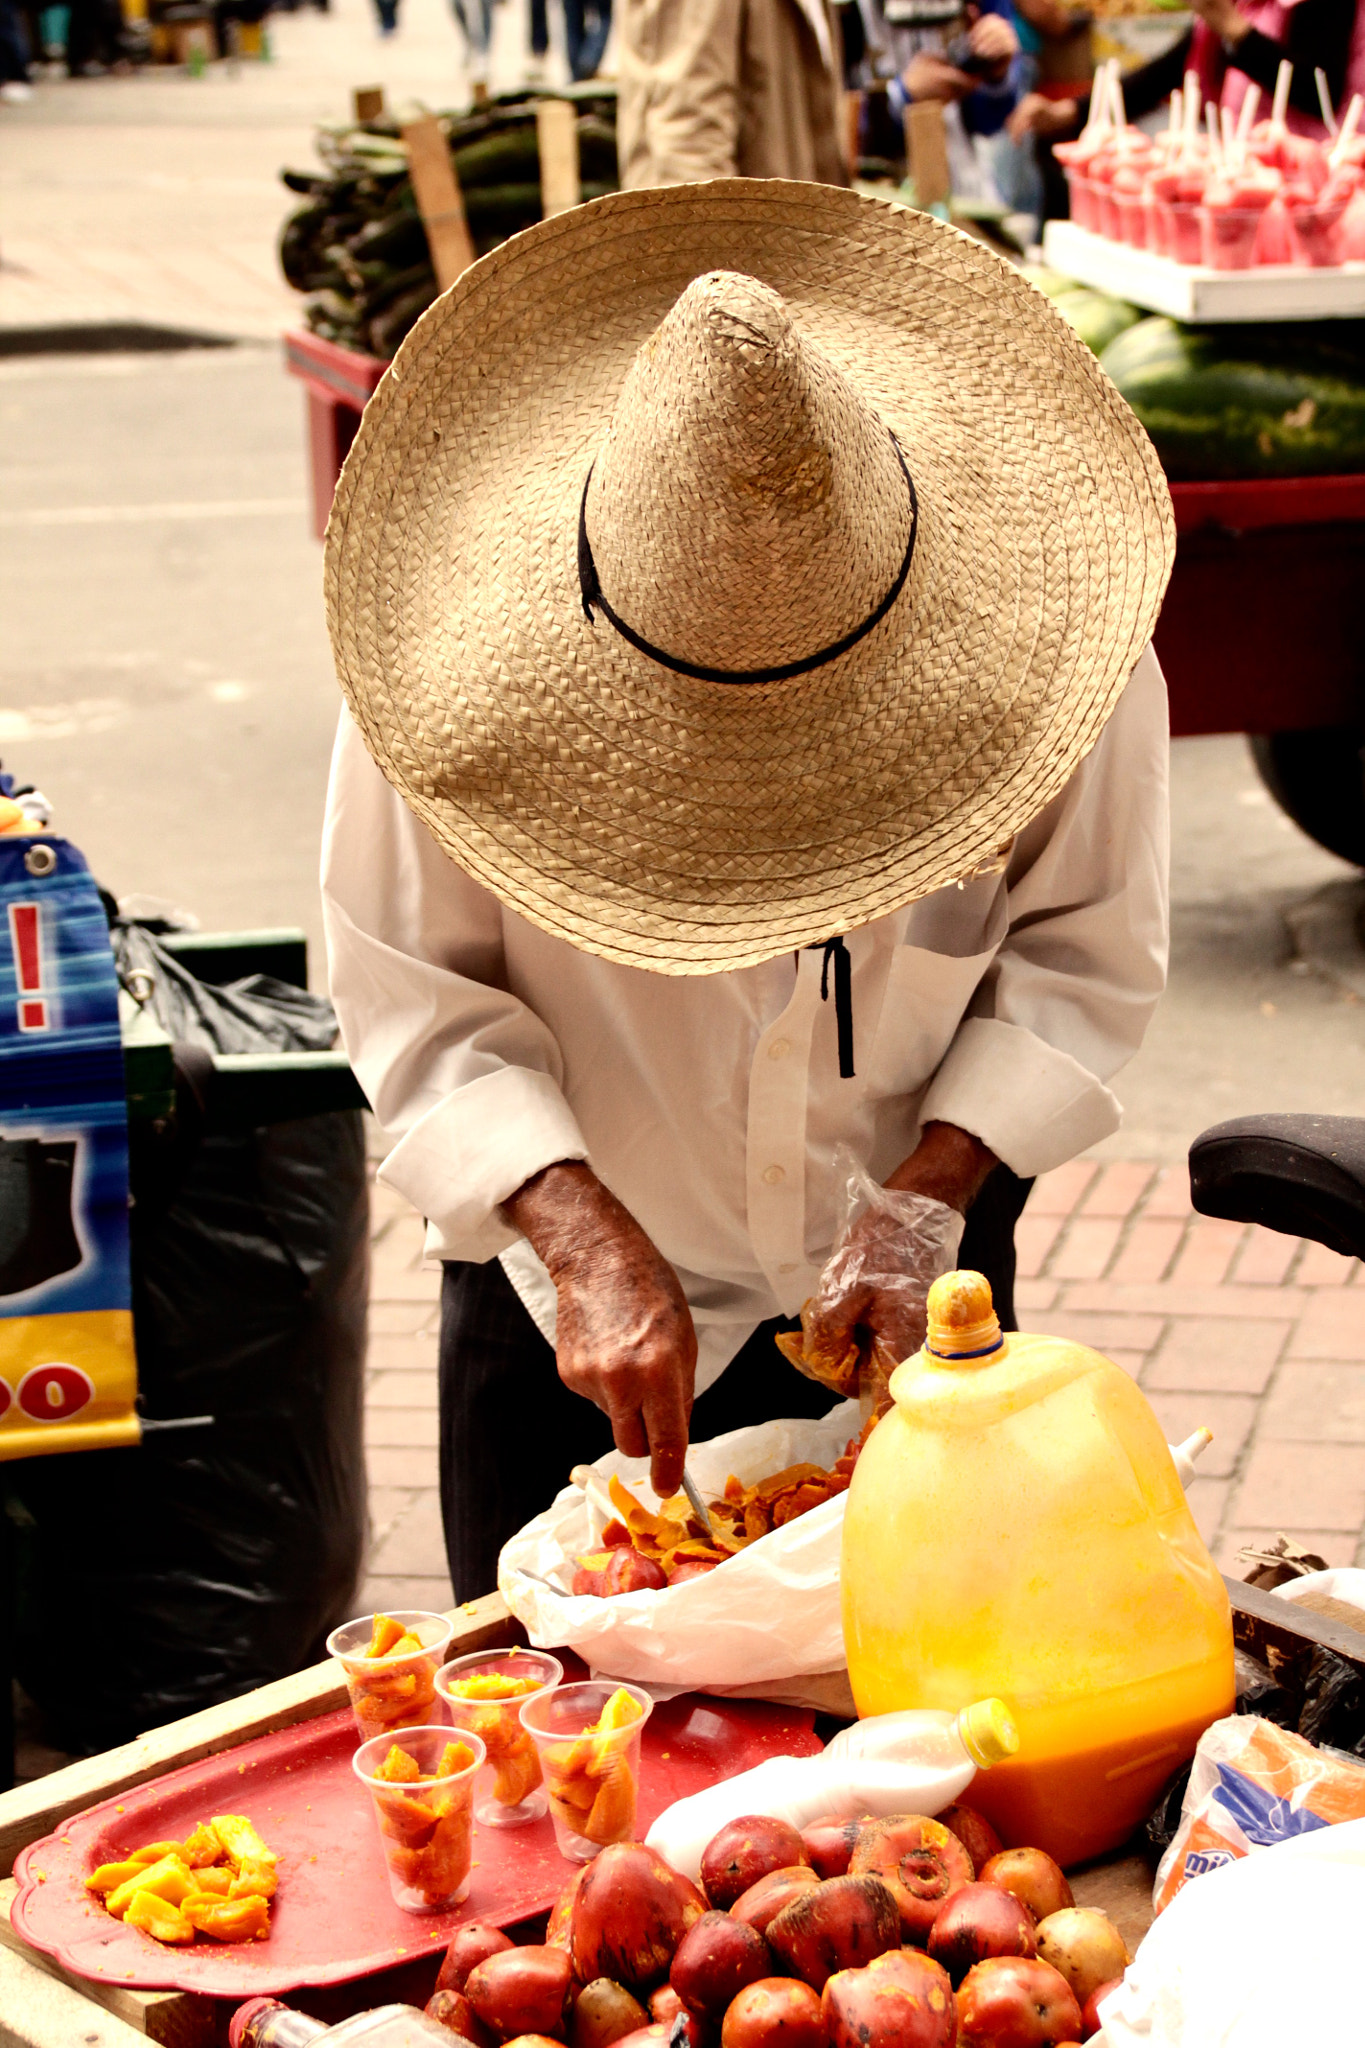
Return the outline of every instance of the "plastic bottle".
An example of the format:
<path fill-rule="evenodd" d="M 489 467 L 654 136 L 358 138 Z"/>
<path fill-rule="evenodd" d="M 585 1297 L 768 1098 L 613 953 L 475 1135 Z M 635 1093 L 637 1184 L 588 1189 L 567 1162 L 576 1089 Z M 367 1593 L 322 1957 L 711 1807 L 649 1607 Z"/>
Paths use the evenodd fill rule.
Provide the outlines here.
<path fill-rule="evenodd" d="M 237 2008 L 229 2027 L 229 2048 L 311 2048 L 315 2043 L 324 2048 L 450 2048 L 451 2031 L 410 2004 L 390 2004 L 352 2017 L 332 2026 L 288 2007 L 273 1998 L 258 1997 Z"/>
<path fill-rule="evenodd" d="M 846 1817 L 914 1812 L 933 1814 L 955 1801 L 977 1775 L 1014 1753 L 1019 1737 L 1001 1701 L 987 1698 L 956 1713 L 921 1711 L 896 1713 L 857 1723 L 837 1735 L 817 1757 L 779 1756 L 674 1803 L 653 1823 L 646 1842 L 677 1870 L 695 1881 L 706 1845 L 727 1822 L 742 1815 L 762 1814 L 785 1820 L 799 1830 L 825 1814 Z"/>
<path fill-rule="evenodd" d="M 1148 1814 L 1162 1786 L 1192 1753 L 1203 1728 L 1232 1709 L 1235 1693 L 1231 1617 L 1226 1590 L 1190 1516 L 1174 1461 L 1148 1403 L 1127 1373 L 1087 1347 L 1039 1335 L 1001 1334 L 984 1278 L 960 1271 L 934 1282 L 925 1349 L 900 1365 L 889 1382 L 893 1403 L 863 1448 L 847 1499 L 842 1552 L 843 1619 L 850 1680 L 860 1715 L 878 1715 L 910 1706 L 951 1710 L 990 1692 L 1000 1694 L 1019 1728 L 1020 1753 L 973 1787 L 972 1798 L 1009 1844 L 1041 1846 L 1065 1865 L 1113 1848 Z"/>

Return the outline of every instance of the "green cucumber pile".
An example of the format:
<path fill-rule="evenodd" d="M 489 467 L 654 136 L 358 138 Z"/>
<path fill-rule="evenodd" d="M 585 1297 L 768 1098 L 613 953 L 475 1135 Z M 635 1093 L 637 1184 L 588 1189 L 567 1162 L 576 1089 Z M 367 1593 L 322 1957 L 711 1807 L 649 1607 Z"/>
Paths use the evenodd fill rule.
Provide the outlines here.
<path fill-rule="evenodd" d="M 286 219 L 279 240 L 280 263 L 288 284 L 307 296 L 303 320 L 322 338 L 387 361 L 437 293 L 423 225 L 416 206 L 396 118 L 384 115 L 362 124 L 320 128 L 316 136 L 321 172 L 285 170 L 282 182 L 303 201 Z M 468 113 L 441 115 L 477 255 L 542 218 L 535 101 L 521 93 L 504 96 Z M 614 91 L 596 82 L 567 92 L 576 105 L 582 199 L 587 200 L 618 189 Z"/>

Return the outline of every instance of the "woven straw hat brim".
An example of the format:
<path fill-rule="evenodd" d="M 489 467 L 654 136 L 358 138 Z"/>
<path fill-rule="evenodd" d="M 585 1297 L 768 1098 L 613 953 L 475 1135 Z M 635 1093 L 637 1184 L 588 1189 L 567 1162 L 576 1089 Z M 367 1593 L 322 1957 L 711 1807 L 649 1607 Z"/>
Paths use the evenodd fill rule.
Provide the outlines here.
<path fill-rule="evenodd" d="M 338 489 L 327 541 L 326 601 L 341 687 L 375 760 L 453 860 L 533 924 L 612 961 L 678 975 L 736 969 L 853 928 L 979 870 L 1060 791 L 1097 738 L 1156 622 L 1175 546 L 1168 491 L 1151 444 L 1090 353 L 1042 295 L 983 246 L 919 213 L 815 184 L 737 180 L 611 196 L 541 224 L 479 262 L 418 322 L 368 406 Z M 900 439 L 917 488 L 921 524 L 909 581 L 882 624 L 840 659 L 785 683 L 740 685 L 689 680 L 633 650 L 603 617 L 583 618 L 575 553 L 579 499 L 634 355 L 693 279 L 714 269 L 745 273 L 771 286 Z"/>

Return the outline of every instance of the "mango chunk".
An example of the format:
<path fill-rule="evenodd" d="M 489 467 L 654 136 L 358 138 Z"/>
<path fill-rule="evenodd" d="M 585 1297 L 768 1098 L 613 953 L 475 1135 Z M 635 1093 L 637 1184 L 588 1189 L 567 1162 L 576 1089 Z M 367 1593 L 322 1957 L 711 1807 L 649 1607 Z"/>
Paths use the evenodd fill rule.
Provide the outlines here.
<path fill-rule="evenodd" d="M 192 1943 L 195 1938 L 195 1928 L 175 1907 L 156 1894 L 144 1890 L 135 1893 L 124 1915 L 124 1925 L 138 1927 L 163 1943 L 174 1944 Z"/>
<path fill-rule="evenodd" d="M 135 1894 L 145 1892 L 155 1894 L 173 1906 L 179 1906 L 187 1894 L 197 1889 L 194 1876 L 178 1855 L 165 1857 L 156 1863 L 142 1868 L 106 1898 L 106 1906 L 113 1916 L 123 1918 Z"/>
<path fill-rule="evenodd" d="M 198 1825 L 186 1840 L 181 1851 L 183 1860 L 192 1869 L 208 1868 L 221 1860 L 225 1854 L 224 1847 L 212 1826 L 207 1821 Z"/>
<path fill-rule="evenodd" d="M 406 1632 L 401 1625 L 386 1615 L 376 1613 L 373 1618 L 371 1638 L 366 1651 L 367 1658 L 379 1658 L 385 1656 Z"/>
<path fill-rule="evenodd" d="M 133 1878 L 137 1877 L 148 1866 L 139 1860 L 131 1859 L 126 1861 L 101 1865 L 85 1879 L 86 1888 L 96 1892 L 105 1893 L 113 1892 Z"/>
<path fill-rule="evenodd" d="M 256 1896 L 225 1900 L 203 1893 L 189 1895 L 183 1903 L 182 1910 L 185 1918 L 197 1930 L 223 1943 L 237 1943 L 264 1937 L 269 1933 L 269 1910 L 266 1900 Z"/>
<path fill-rule="evenodd" d="M 232 1878 L 227 1895 L 233 1899 L 254 1896 L 267 1900 L 274 1896 L 278 1883 L 275 1861 L 265 1862 L 249 1858 L 244 1859 L 236 1876 Z"/>
<path fill-rule="evenodd" d="M 238 1866 L 247 1861 L 275 1864 L 278 1860 L 276 1854 L 263 1842 L 249 1818 L 239 1815 L 212 1816 L 212 1827 L 231 1861 Z"/>

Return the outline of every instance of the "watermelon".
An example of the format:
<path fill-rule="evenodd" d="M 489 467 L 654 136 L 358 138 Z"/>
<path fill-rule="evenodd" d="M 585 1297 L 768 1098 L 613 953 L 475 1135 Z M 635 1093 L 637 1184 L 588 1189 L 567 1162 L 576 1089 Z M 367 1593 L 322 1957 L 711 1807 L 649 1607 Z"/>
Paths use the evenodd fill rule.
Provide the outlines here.
<path fill-rule="evenodd" d="M 1079 337 L 1097 356 L 1101 356 L 1109 345 L 1141 319 L 1138 309 L 1130 303 L 1096 290 L 1084 288 L 1074 288 L 1068 292 L 1051 295 L 1056 309 L 1068 322 Z"/>
<path fill-rule="evenodd" d="M 1101 363 L 1150 436 L 1169 478 L 1176 480 L 1211 480 L 1365 472 L 1365 327 L 1347 322 L 1203 327 L 1184 326 L 1164 317 L 1150 317 L 1127 329 L 1102 352 Z"/>

